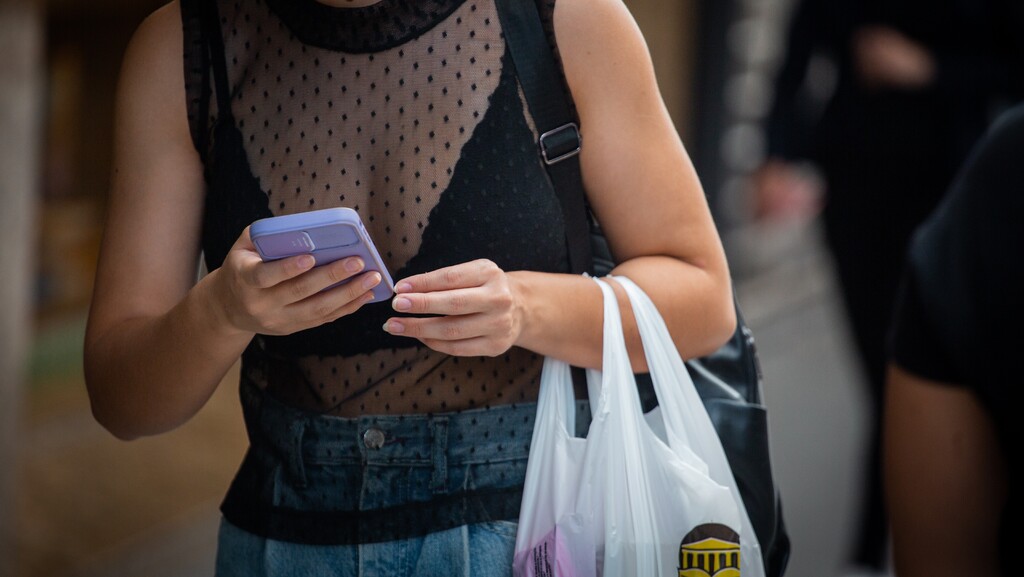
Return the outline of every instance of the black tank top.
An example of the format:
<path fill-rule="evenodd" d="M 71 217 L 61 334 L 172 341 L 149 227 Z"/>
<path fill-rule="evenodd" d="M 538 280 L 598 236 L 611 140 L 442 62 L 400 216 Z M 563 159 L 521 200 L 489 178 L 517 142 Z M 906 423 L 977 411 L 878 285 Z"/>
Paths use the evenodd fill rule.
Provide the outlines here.
<path fill-rule="evenodd" d="M 204 162 L 208 187 L 202 244 L 208 269 L 217 269 L 243 228 L 258 218 L 343 206 L 359 212 L 395 279 L 479 258 L 489 258 L 505 270 L 568 272 L 561 208 L 537 152 L 537 133 L 525 107 L 492 0 L 384 0 L 365 8 L 336 8 L 310 0 L 215 0 L 216 13 L 204 28 L 204 1 L 182 0 L 187 98 L 191 134 Z M 518 347 L 496 358 L 459 358 L 432 351 L 413 339 L 390 336 L 380 328 L 395 313 L 387 302 L 365 306 L 357 313 L 322 326 L 284 337 L 258 335 L 243 356 L 243 376 L 293 406 L 334 415 L 444 412 L 535 400 L 543 358 Z M 552 26 L 553 1 L 538 2 L 554 49 Z"/>

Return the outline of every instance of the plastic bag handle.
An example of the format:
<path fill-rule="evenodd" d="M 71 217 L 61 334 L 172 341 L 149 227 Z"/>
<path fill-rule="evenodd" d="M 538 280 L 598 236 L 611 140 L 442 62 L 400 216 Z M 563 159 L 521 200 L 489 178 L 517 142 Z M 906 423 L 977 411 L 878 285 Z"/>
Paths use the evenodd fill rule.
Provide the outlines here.
<path fill-rule="evenodd" d="M 644 349 L 657 399 L 662 411 L 669 443 L 674 449 L 685 446 L 699 447 L 698 453 L 703 456 L 712 478 L 728 486 L 736 496 L 741 516 L 742 534 L 745 540 L 744 557 L 749 562 L 743 574 L 758 577 L 764 576 L 763 560 L 753 527 L 739 493 L 738 487 L 718 436 L 693 438 L 686 433 L 685 423 L 699 422 L 703 430 L 714 430 L 713 424 L 693 384 L 686 367 L 657 308 L 643 290 L 628 278 L 620 276 L 611 277 L 623 287 L 630 302 Z M 749 564 L 751 559 L 757 560 L 753 568 Z"/>

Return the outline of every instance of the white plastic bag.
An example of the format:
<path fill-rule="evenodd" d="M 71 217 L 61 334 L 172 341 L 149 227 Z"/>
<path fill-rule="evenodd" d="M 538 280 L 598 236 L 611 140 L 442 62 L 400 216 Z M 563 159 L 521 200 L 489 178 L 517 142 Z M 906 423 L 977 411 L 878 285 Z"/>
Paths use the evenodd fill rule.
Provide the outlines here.
<path fill-rule="evenodd" d="M 644 416 L 623 339 L 620 315 L 614 294 L 606 282 L 597 280 L 604 294 L 604 351 L 602 371 L 587 371 L 593 419 L 586 439 L 574 438 L 574 408 L 571 372 L 568 364 L 549 358 L 545 360 L 537 415 L 526 478 L 513 566 L 516 577 L 687 577 L 765 577 L 760 549 L 717 434 L 662 320 L 650 299 L 629 279 L 616 277 L 628 294 L 638 325 L 660 407 Z"/>

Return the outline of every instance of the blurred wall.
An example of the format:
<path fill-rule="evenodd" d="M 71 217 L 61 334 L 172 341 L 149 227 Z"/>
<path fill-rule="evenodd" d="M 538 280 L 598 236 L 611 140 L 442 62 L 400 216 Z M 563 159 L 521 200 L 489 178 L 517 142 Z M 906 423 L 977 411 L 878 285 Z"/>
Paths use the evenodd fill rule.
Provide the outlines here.
<path fill-rule="evenodd" d="M 39 189 L 42 207 L 39 223 L 41 240 L 39 247 L 35 289 L 36 318 L 40 323 L 80 313 L 88 306 L 111 168 L 114 92 L 124 49 L 137 24 L 147 15 L 165 2 L 161 0 L 100 0 L 92 2 L 53 0 L 46 7 L 46 111 L 43 171 Z"/>
<path fill-rule="evenodd" d="M 17 433 L 26 354 L 28 346 L 30 267 L 30 258 L 33 246 L 32 222 L 37 176 L 37 161 L 42 29 L 39 6 L 28 0 L 0 0 L 0 83 L 0 221 L 0 270 L 4 273 L 0 286 L 0 575 L 13 575 L 16 559 L 13 543 L 17 525 L 13 512 L 16 504 L 16 475 L 18 459 Z"/>
<path fill-rule="evenodd" d="M 691 117 L 693 113 L 694 77 L 697 25 L 697 0 L 624 0 L 635 18 L 649 45 L 661 91 L 667 107 L 685 143 L 690 147 Z"/>

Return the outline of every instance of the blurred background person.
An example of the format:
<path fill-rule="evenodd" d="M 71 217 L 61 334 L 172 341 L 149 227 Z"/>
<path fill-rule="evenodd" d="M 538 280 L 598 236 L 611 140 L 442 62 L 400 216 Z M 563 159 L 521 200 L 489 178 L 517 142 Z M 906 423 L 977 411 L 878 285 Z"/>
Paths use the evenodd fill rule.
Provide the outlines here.
<path fill-rule="evenodd" d="M 887 532 L 879 469 L 878 433 L 885 368 L 884 339 L 907 241 L 915 227 L 933 210 L 969 150 L 999 107 L 1019 96 L 1019 88 L 1012 79 L 1012 69 L 1022 62 L 1016 39 L 1022 3 L 1007 0 L 801 0 L 795 5 L 788 35 L 786 54 L 778 73 L 774 103 L 768 119 L 768 160 L 752 175 L 757 216 L 768 219 L 797 207 L 814 208 L 815 181 L 809 178 L 804 167 L 808 162 L 820 172 L 824 189 L 823 225 L 868 389 L 871 419 L 867 444 L 862 514 L 849 558 L 851 569 L 869 574 L 883 571 L 887 564 Z M 806 87 L 811 70 L 834 85 L 826 101 L 813 102 Z"/>
<path fill-rule="evenodd" d="M 1011 450 L 1013 440 L 1021 438 L 1020 418 L 1014 418 L 1011 388 L 1021 381 L 1016 362 L 1024 343 L 1019 327 L 1024 323 L 1024 308 L 1019 304 L 1024 291 L 1024 230 L 1019 224 L 1024 215 L 1024 197 L 1019 190 L 1024 179 L 1024 104 L 1006 114 L 980 144 L 939 209 L 921 227 L 912 244 L 894 318 L 884 420 L 885 480 L 893 532 L 893 554 L 898 577 L 969 575 L 1004 576 L 1020 574 L 1011 560 L 1010 525 L 1020 507 L 1019 450 Z"/>

